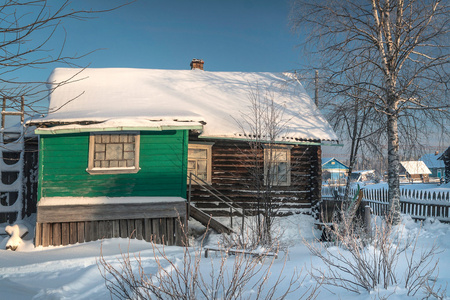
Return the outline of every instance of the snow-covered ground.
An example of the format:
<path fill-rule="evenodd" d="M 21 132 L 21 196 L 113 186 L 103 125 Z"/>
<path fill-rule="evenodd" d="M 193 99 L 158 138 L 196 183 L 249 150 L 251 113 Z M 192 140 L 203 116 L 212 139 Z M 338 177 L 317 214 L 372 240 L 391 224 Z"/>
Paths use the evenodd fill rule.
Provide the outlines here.
<path fill-rule="evenodd" d="M 66 246 L 42 248 L 33 248 L 30 235 L 19 247 L 17 251 L 0 250 L 0 299 L 109 299 L 110 295 L 100 274 L 97 264 L 101 247 L 103 243 L 103 254 L 106 260 L 114 264 L 121 251 L 128 251 L 133 255 L 140 254 L 146 273 L 153 273 L 158 269 L 151 244 L 143 241 L 123 239 L 113 239 Z M 295 215 L 288 217 L 282 218 L 277 227 L 283 231 L 280 239 L 283 244 L 288 247 L 288 253 L 284 252 L 275 260 L 271 270 L 272 276 L 268 285 L 274 282 L 280 271 L 286 278 L 281 287 L 286 286 L 292 273 L 303 269 L 302 277 L 306 276 L 300 289 L 286 298 L 289 299 L 299 299 L 302 294 L 316 282 L 308 276 L 307 271 L 314 267 L 324 267 L 323 262 L 311 255 L 301 238 L 311 242 L 321 233 L 313 229 L 313 219 L 306 215 Z M 402 226 L 403 237 L 409 234 L 420 236 L 418 240 L 418 249 L 427 248 L 436 242 L 442 251 L 434 258 L 439 260 L 439 271 L 436 284 L 444 286 L 450 281 L 450 256 L 447 251 L 450 247 L 450 225 L 430 220 L 425 221 L 422 226 L 404 215 Z M 391 299 L 409 299 L 422 298 L 423 294 L 419 293 L 414 297 L 407 296 L 401 280 L 396 286 L 386 290 L 379 288 L 376 292 L 368 293 L 362 290 L 360 294 L 352 293 L 343 289 L 330 286 L 322 286 L 317 299 L 376 299 L 387 296 Z M 183 249 L 179 247 L 165 247 L 165 254 L 179 267 L 183 266 Z M 212 261 L 216 263 L 220 263 L 220 258 L 212 254 L 208 259 L 202 258 L 200 269 L 204 277 L 209 276 Z M 210 236 L 207 242 L 209 246 L 217 245 L 218 236 Z M 405 260 L 400 259 L 398 266 L 399 270 L 406 266 Z M 244 293 L 247 297 L 253 293 L 250 286 Z M 4 250 L 5 240 L 0 246 Z M 230 257 L 230 262 L 236 258 Z"/>

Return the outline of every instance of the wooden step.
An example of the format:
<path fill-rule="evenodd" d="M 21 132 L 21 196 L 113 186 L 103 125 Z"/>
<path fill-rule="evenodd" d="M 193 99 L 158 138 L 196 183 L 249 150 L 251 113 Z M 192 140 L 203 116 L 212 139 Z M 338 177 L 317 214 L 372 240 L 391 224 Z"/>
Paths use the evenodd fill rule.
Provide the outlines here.
<path fill-rule="evenodd" d="M 198 221 L 205 226 L 209 226 L 212 230 L 213 229 L 219 233 L 225 233 L 229 234 L 234 232 L 233 231 L 232 229 L 216 220 L 210 215 L 206 213 L 191 205 L 190 204 L 189 216 L 193 218 Z"/>

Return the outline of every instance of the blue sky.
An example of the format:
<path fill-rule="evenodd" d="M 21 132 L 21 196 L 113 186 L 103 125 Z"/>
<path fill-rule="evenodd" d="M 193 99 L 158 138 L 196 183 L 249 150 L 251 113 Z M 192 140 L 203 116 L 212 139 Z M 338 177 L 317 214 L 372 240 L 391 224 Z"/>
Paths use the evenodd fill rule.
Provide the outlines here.
<path fill-rule="evenodd" d="M 300 43 L 300 38 L 291 31 L 288 18 L 290 7 L 289 0 L 268 1 L 243 0 L 211 1 L 202 0 L 186 1 L 170 0 L 158 1 L 139 0 L 131 4 L 111 12 L 99 14 L 95 18 L 83 21 L 73 20 L 65 21 L 63 25 L 66 32 L 65 54 L 70 55 L 86 53 L 97 49 L 101 49 L 78 61 L 80 65 L 94 67 L 122 67 L 164 69 L 188 69 L 191 58 L 202 58 L 205 62 L 205 71 L 243 71 L 247 72 L 260 71 L 279 72 L 297 69 L 302 66 L 300 51 L 296 46 Z M 78 0 L 71 4 L 76 9 L 98 9 L 112 7 L 124 1 L 100 1 Z M 51 66 L 45 69 L 21 72 L 25 79 L 44 81 L 55 66 Z M 49 45 L 56 50 L 60 47 L 63 35 L 62 28 Z"/>

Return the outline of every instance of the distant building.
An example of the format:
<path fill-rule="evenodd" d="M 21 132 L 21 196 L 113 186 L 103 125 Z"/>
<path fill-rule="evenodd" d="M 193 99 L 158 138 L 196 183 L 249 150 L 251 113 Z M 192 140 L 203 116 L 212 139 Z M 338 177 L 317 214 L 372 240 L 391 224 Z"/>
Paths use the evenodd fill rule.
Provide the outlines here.
<path fill-rule="evenodd" d="M 438 159 L 443 161 L 445 166 L 445 182 L 448 183 L 450 182 L 450 147 L 448 147 L 442 154 Z"/>
<path fill-rule="evenodd" d="M 439 160 L 439 157 L 443 154 L 439 154 L 439 152 L 434 152 L 436 153 L 431 153 L 423 155 L 419 160 L 419 161 L 423 161 L 428 168 L 431 172 L 430 177 L 440 178 L 444 178 L 445 174 L 445 165 L 443 160 Z"/>
<path fill-rule="evenodd" d="M 405 174 L 407 179 L 411 182 L 418 182 L 416 181 L 425 182 L 429 182 L 429 176 L 431 172 L 428 168 L 423 161 L 402 161 L 401 163 L 400 174 Z"/>
<path fill-rule="evenodd" d="M 337 182 L 346 178 L 348 174 L 349 167 L 344 164 L 336 159 L 337 158 L 331 157 L 333 158 L 322 158 L 322 172 L 323 180 L 326 181 Z"/>

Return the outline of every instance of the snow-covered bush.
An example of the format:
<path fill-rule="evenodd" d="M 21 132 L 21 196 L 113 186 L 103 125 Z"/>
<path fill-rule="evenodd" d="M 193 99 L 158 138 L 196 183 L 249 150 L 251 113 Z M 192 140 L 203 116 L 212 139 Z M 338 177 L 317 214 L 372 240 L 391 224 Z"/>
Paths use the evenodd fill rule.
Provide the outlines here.
<path fill-rule="evenodd" d="M 193 247 L 183 247 L 183 259 L 171 257 L 166 251 L 166 246 L 151 243 L 157 268 L 157 272 L 147 273 L 145 263 L 140 256 L 130 256 L 130 252 L 123 252 L 117 260 L 109 261 L 101 254 L 97 264 L 101 274 L 111 295 L 120 299 L 243 299 L 288 299 L 292 297 L 296 299 L 314 299 L 317 295 L 320 283 L 311 286 L 301 295 L 291 295 L 298 290 L 305 279 L 300 270 L 289 275 L 283 274 L 284 266 L 278 274 L 272 274 L 271 268 L 276 258 L 267 254 L 274 249 L 262 249 L 258 252 L 252 252 L 242 248 L 232 251 L 220 244 L 216 247 L 221 250 L 207 258 L 203 257 L 202 240 L 199 246 Z"/>
<path fill-rule="evenodd" d="M 431 296 L 440 294 L 445 295 L 445 288 L 437 287 L 429 283 L 436 281 L 438 270 L 438 260 L 435 260 L 435 256 L 439 251 L 438 246 L 434 244 L 427 248 L 418 248 L 417 243 L 420 233 L 409 234 L 402 225 L 393 226 L 388 218 L 376 218 L 373 226 L 371 236 L 366 236 L 364 229 L 349 220 L 345 213 L 341 213 L 339 223 L 333 222 L 333 226 L 326 226 L 325 230 L 329 232 L 332 241 L 309 242 L 303 241 L 311 253 L 319 258 L 324 264 L 320 268 L 311 266 L 310 275 L 318 280 L 323 280 L 323 284 L 339 287 L 357 293 L 363 291 L 372 292 L 380 288 L 387 289 L 391 287 L 398 287 L 405 288 L 408 296 L 414 296 L 420 291 L 425 295 Z"/>

